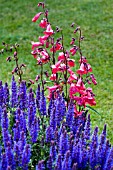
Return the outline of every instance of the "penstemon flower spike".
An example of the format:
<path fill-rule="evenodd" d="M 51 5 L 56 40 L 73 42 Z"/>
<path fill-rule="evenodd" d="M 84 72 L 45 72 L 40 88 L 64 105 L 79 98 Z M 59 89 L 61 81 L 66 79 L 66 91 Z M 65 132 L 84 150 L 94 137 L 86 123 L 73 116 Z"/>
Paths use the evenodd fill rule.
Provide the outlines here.
<path fill-rule="evenodd" d="M 64 44 L 64 36 L 62 28 L 61 30 L 57 25 L 56 29 L 56 33 L 52 28 L 52 25 L 49 20 L 48 15 L 48 10 L 45 9 L 45 4 L 41 2 L 38 5 L 38 7 L 42 7 L 43 11 L 44 12 L 40 12 L 31 20 L 34 21 L 38 21 L 43 14 L 44 16 L 39 25 L 42 28 L 46 30 L 44 31 L 43 32 L 44 36 L 39 36 L 39 42 L 33 42 L 32 45 L 32 54 L 37 61 L 41 68 L 41 72 L 38 76 L 41 80 L 43 89 L 45 89 L 45 86 L 43 82 L 44 76 L 44 65 L 47 64 L 51 67 L 50 68 L 51 76 L 46 76 L 46 80 L 48 77 L 54 85 L 52 87 L 48 87 L 46 88 L 50 89 L 48 98 L 50 99 L 51 97 L 51 93 L 54 93 L 55 97 L 57 99 L 56 90 L 59 90 L 60 94 L 63 91 L 65 91 L 65 95 L 64 96 L 67 108 L 70 101 L 73 100 L 75 116 L 81 115 L 84 110 L 85 112 L 86 104 L 88 104 L 92 106 L 96 104 L 94 96 L 91 88 L 86 88 L 86 83 L 87 85 L 91 78 L 91 80 L 93 84 L 97 84 L 96 80 L 93 74 L 92 73 L 92 69 L 89 63 L 87 62 L 86 57 L 83 56 L 81 48 L 81 42 L 84 38 L 82 35 L 82 31 L 80 27 L 78 25 L 77 27 L 74 31 L 74 37 L 72 37 L 72 40 L 70 44 L 71 46 L 70 51 L 66 50 Z M 75 74 L 72 69 L 75 65 L 75 60 L 71 57 L 76 55 L 76 53 L 79 53 L 80 57 L 79 64 L 79 69 L 78 69 Z M 54 35 L 57 34 L 59 37 L 59 32 L 62 36 L 56 39 Z M 76 33 L 79 33 L 78 40 L 75 38 Z M 72 24 L 71 27 L 74 28 L 74 24 Z M 76 45 L 77 41 L 78 41 L 78 45 Z M 59 56 L 57 57 L 58 53 L 59 51 Z M 37 82 L 38 80 L 39 78 L 37 78 Z"/>

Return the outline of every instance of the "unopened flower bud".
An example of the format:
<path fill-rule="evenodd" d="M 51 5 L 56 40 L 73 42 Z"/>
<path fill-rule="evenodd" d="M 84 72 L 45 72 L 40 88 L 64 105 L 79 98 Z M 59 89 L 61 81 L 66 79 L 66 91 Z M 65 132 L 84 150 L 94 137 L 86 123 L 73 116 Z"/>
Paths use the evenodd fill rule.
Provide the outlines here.
<path fill-rule="evenodd" d="M 47 76 L 45 77 L 49 77 L 49 75 L 47 71 L 46 71 L 43 73 Z"/>
<path fill-rule="evenodd" d="M 26 67 L 26 65 L 22 63 L 20 66 L 20 69 L 22 67 Z"/>
<path fill-rule="evenodd" d="M 47 19 L 48 15 L 48 10 L 46 10 L 45 12 L 45 16 Z"/>
<path fill-rule="evenodd" d="M 10 62 L 11 61 L 11 57 L 10 56 L 6 58 L 7 59 L 5 60 Z"/>
<path fill-rule="evenodd" d="M 45 4 L 42 2 L 39 2 L 37 6 L 40 7 L 41 5 L 43 9 L 45 7 Z"/>
<path fill-rule="evenodd" d="M 16 66 L 12 71 L 12 74 L 17 73 L 18 69 Z"/>
<path fill-rule="evenodd" d="M 17 51 L 14 52 L 14 57 L 18 56 L 17 55 Z"/>
<path fill-rule="evenodd" d="M 10 52 L 12 52 L 13 47 L 10 47 Z"/>
<path fill-rule="evenodd" d="M 73 23 L 72 22 L 71 27 L 74 27 L 75 23 Z"/>
<path fill-rule="evenodd" d="M 75 34 L 79 29 L 80 31 L 80 27 L 77 27 L 74 31 Z"/>
<path fill-rule="evenodd" d="M 60 29 L 57 25 L 56 27 L 56 32 L 59 32 L 60 30 Z"/>
<path fill-rule="evenodd" d="M 81 42 L 84 38 L 84 36 L 81 36 L 80 38 Z"/>
<path fill-rule="evenodd" d="M 40 76 L 38 74 L 35 79 L 37 82 L 40 78 Z"/>
<path fill-rule="evenodd" d="M 30 79 L 29 80 L 31 84 L 34 84 L 34 81 Z"/>

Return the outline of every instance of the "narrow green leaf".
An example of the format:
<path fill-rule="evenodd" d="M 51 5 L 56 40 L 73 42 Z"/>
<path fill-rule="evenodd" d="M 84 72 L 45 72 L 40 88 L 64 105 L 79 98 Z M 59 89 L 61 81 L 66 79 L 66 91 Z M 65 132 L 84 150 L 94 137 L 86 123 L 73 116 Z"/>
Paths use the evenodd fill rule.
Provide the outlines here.
<path fill-rule="evenodd" d="M 86 107 L 98 114 L 101 115 L 99 112 L 90 106 L 88 105 L 86 105 Z"/>

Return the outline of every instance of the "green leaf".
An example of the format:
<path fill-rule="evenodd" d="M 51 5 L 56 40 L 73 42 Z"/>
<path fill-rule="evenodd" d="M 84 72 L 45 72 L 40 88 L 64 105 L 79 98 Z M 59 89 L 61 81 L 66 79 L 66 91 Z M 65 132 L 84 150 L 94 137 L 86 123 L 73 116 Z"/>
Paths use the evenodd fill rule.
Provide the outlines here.
<path fill-rule="evenodd" d="M 90 106 L 88 105 L 85 106 L 94 112 L 101 116 L 101 114 L 96 110 Z"/>

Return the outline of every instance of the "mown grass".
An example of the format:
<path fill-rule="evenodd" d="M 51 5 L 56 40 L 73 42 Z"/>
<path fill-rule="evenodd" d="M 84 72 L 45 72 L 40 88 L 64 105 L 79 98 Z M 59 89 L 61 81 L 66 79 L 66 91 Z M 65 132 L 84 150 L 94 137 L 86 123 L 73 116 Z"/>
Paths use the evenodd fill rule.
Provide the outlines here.
<path fill-rule="evenodd" d="M 98 85 L 93 87 L 96 98 L 97 104 L 94 108 L 101 114 L 99 115 L 91 111 L 92 124 L 100 126 L 99 127 L 101 131 L 105 122 L 108 124 L 108 136 L 111 142 L 113 143 L 113 106 L 113 50 L 112 46 L 113 42 L 113 17 L 112 13 L 113 9 L 113 0 L 75 0 L 67 0 L 69 1 L 61 0 L 56 0 L 52 1 L 50 0 L 46 0 L 46 4 L 49 11 L 49 18 L 54 28 L 59 25 L 63 30 L 65 43 L 65 47 L 69 50 L 69 45 L 71 38 L 72 29 L 70 27 L 71 23 L 74 22 L 81 26 L 82 32 L 85 37 L 85 41 L 83 41 L 82 46 L 83 55 L 86 56 L 89 62 L 92 66 L 94 75 L 97 79 Z M 37 41 L 40 31 L 38 27 L 38 23 L 32 23 L 31 20 L 32 18 L 39 10 L 36 5 L 37 5 L 38 1 L 34 0 L 25 0 L 27 1 L 19 0 L 20 1 L 14 0 L 8 1 L 0 0 L 1 7 L 0 16 L 0 26 L 1 44 L 3 40 L 8 43 L 14 44 L 16 42 L 20 44 L 19 53 L 19 61 L 23 63 L 23 62 L 28 66 L 25 70 L 24 78 L 28 80 L 29 79 L 35 79 L 36 74 L 38 73 L 38 69 L 35 61 L 30 54 L 31 50 L 31 45 L 30 43 L 32 40 Z M 4 82 L 10 82 L 11 78 L 11 73 L 14 63 L 6 63 L 6 57 L 12 54 L 5 53 L 2 55 L 0 55 L 0 79 Z"/>

